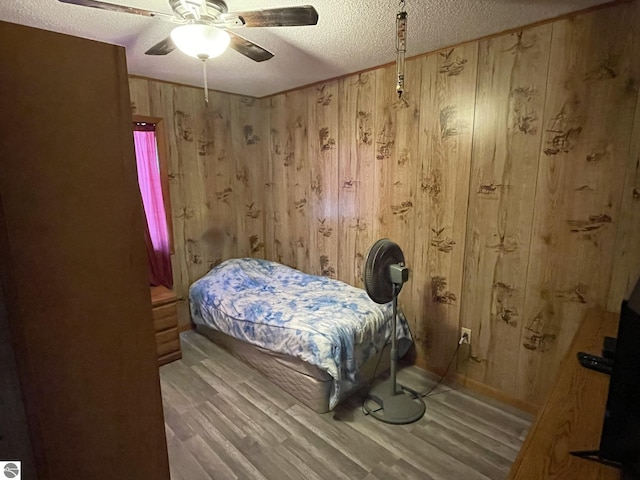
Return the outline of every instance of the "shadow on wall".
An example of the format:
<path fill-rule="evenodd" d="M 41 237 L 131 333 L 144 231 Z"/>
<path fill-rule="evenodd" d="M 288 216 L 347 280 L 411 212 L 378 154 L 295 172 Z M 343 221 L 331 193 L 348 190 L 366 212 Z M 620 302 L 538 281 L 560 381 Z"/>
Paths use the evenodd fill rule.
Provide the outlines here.
<path fill-rule="evenodd" d="M 208 270 L 220 264 L 223 260 L 225 251 L 229 251 L 231 240 L 222 227 L 212 227 L 204 231 L 201 237 L 202 246 L 207 253 L 208 263 Z"/>

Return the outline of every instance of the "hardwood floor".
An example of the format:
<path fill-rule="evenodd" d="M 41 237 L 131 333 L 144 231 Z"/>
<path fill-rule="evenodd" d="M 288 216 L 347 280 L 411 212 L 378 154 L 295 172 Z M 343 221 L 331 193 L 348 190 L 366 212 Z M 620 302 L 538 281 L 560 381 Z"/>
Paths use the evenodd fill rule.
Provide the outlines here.
<path fill-rule="evenodd" d="M 260 374 L 194 331 L 181 333 L 183 358 L 161 367 L 160 372 L 172 480 L 241 479 L 313 479 L 377 480 L 399 479 L 442 480 L 505 479 L 531 423 L 531 416 L 489 399 L 483 398 L 458 386 L 440 385 L 426 400 L 426 415 L 419 421 L 409 425 L 388 425 L 362 414 L 361 404 L 365 391 L 354 395 L 327 414 L 317 414 L 265 379 Z M 398 372 L 398 381 L 418 391 L 426 391 L 438 378 L 415 367 L 406 367 Z"/>

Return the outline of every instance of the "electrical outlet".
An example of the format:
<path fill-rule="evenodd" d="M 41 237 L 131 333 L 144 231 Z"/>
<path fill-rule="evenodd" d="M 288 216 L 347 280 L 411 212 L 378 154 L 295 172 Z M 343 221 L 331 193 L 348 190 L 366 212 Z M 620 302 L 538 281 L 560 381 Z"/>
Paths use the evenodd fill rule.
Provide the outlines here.
<path fill-rule="evenodd" d="M 461 330 L 461 337 L 465 336 L 466 334 L 466 339 L 461 343 L 471 344 L 471 329 L 462 327 Z"/>

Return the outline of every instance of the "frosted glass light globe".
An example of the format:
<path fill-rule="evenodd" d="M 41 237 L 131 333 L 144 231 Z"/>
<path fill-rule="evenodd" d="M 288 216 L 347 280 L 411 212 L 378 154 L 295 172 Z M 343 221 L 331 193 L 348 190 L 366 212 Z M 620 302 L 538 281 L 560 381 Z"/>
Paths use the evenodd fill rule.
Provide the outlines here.
<path fill-rule="evenodd" d="M 212 26 L 203 24 L 189 24 L 176 27 L 171 32 L 170 36 L 177 47 L 184 53 L 190 56 L 202 59 L 214 58 L 222 54 L 226 49 L 230 42 L 230 37 L 228 33 Z"/>

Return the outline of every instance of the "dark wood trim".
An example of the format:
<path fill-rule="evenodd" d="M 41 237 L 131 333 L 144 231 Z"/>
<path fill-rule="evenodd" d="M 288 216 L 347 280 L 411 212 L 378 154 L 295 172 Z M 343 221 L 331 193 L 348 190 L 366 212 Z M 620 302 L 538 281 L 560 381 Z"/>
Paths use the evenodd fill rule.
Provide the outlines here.
<path fill-rule="evenodd" d="M 156 137 L 158 152 L 159 165 L 161 180 L 161 185 L 167 225 L 169 233 L 170 251 L 171 255 L 175 253 L 174 244 L 174 238 L 172 218 L 168 171 L 168 148 L 167 135 L 163 118 L 138 115 L 133 115 L 133 122 L 143 122 L 155 124 Z"/>

